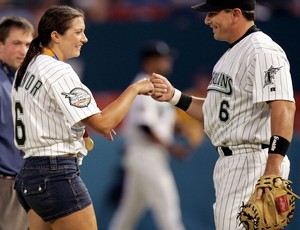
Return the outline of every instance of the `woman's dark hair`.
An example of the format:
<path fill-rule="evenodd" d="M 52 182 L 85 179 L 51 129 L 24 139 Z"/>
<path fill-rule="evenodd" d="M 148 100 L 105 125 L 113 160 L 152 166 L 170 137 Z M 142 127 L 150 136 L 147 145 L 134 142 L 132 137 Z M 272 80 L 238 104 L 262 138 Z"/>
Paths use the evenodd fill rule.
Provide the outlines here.
<path fill-rule="evenodd" d="M 69 6 L 62 5 L 58 6 L 54 6 L 48 9 L 43 15 L 39 22 L 38 27 L 38 36 L 34 39 L 32 41 L 29 47 L 29 49 L 25 57 L 23 62 L 18 70 L 14 87 L 17 89 L 20 85 L 27 68 L 30 62 L 37 54 L 41 53 L 43 47 L 47 47 L 51 40 L 51 33 L 54 31 L 62 35 L 70 28 L 71 22 L 74 18 L 80 17 L 84 18 L 84 14 L 82 10 L 73 8 Z"/>

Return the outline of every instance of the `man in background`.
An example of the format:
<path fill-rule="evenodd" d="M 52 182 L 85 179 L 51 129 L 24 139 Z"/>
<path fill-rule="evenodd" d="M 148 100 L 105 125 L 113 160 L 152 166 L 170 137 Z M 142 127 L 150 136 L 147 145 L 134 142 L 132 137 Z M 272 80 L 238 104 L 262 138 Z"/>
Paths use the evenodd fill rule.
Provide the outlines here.
<path fill-rule="evenodd" d="M 0 23 L 0 211 L 0 230 L 23 230 L 28 229 L 28 222 L 26 213 L 19 203 L 13 187 L 16 174 L 20 169 L 23 162 L 23 153 L 14 146 L 14 131 L 12 117 L 12 113 L 10 93 L 12 88 L 12 84 L 14 79 L 14 75 L 17 69 L 21 64 L 27 52 L 34 35 L 34 29 L 32 24 L 24 18 L 18 17 L 3 17 Z"/>

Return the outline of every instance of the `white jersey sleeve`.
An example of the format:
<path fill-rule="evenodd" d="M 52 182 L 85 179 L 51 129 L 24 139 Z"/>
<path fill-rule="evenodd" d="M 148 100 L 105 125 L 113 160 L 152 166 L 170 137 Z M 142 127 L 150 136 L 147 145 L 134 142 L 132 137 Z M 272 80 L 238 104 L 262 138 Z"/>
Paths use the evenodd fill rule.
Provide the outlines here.
<path fill-rule="evenodd" d="M 98 108 L 90 90 L 83 84 L 81 82 L 76 74 L 71 67 L 61 70 L 56 73 L 62 76 L 53 82 L 50 82 L 51 88 L 51 92 L 55 99 L 65 116 L 68 122 L 73 126 L 77 123 L 83 119 L 92 115 L 99 112 Z"/>
<path fill-rule="evenodd" d="M 277 47 L 277 52 L 268 52 L 260 53 L 256 55 L 253 61 L 253 66 L 255 66 L 254 71 L 255 79 L 254 77 L 253 98 L 253 103 L 263 102 L 277 100 L 283 100 L 294 101 L 292 81 L 290 70 L 289 62 L 285 54 L 281 48 Z"/>

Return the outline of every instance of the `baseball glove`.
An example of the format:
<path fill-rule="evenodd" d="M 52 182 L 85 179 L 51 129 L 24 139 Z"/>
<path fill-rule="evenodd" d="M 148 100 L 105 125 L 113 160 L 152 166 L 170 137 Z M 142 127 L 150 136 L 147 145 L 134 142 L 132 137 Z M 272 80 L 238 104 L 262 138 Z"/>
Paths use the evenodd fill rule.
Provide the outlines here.
<path fill-rule="evenodd" d="M 291 181 L 283 179 L 277 176 L 262 176 L 258 181 L 255 188 L 255 192 L 251 196 L 248 202 L 241 207 L 241 211 L 238 215 L 240 222 L 246 230 L 278 230 L 282 229 L 288 225 L 292 219 L 295 211 L 295 197 L 300 198 L 299 196 L 292 192 L 291 185 Z M 265 190 L 260 200 L 256 200 L 256 192 L 258 188 L 268 188 L 269 190 Z"/>

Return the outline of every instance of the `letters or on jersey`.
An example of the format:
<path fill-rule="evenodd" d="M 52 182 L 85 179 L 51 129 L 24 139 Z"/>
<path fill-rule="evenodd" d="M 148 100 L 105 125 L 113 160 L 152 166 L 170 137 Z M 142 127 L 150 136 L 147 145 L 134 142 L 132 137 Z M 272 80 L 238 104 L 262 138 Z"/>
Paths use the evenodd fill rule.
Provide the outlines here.
<path fill-rule="evenodd" d="M 292 84 L 289 63 L 285 53 L 271 38 L 262 32 L 254 32 L 247 36 L 232 47 L 222 56 L 213 69 L 212 79 L 208 87 L 208 94 L 203 107 L 204 116 L 210 118 L 205 120 L 205 130 L 215 146 L 231 146 L 254 143 L 268 143 L 271 135 L 270 124 L 270 106 L 265 102 L 276 100 L 283 100 L 294 101 Z"/>
<path fill-rule="evenodd" d="M 12 95 L 12 110 L 15 128 L 15 142 L 18 148 L 25 152 L 25 157 L 34 156 L 50 156 L 79 153 L 86 155 L 82 137 L 85 128 L 81 120 L 94 114 L 100 112 L 90 91 L 86 86 L 82 84 L 78 76 L 68 64 L 58 61 L 47 55 L 38 55 L 29 65 L 26 73 L 20 86 L 17 91 L 13 88 Z"/>

